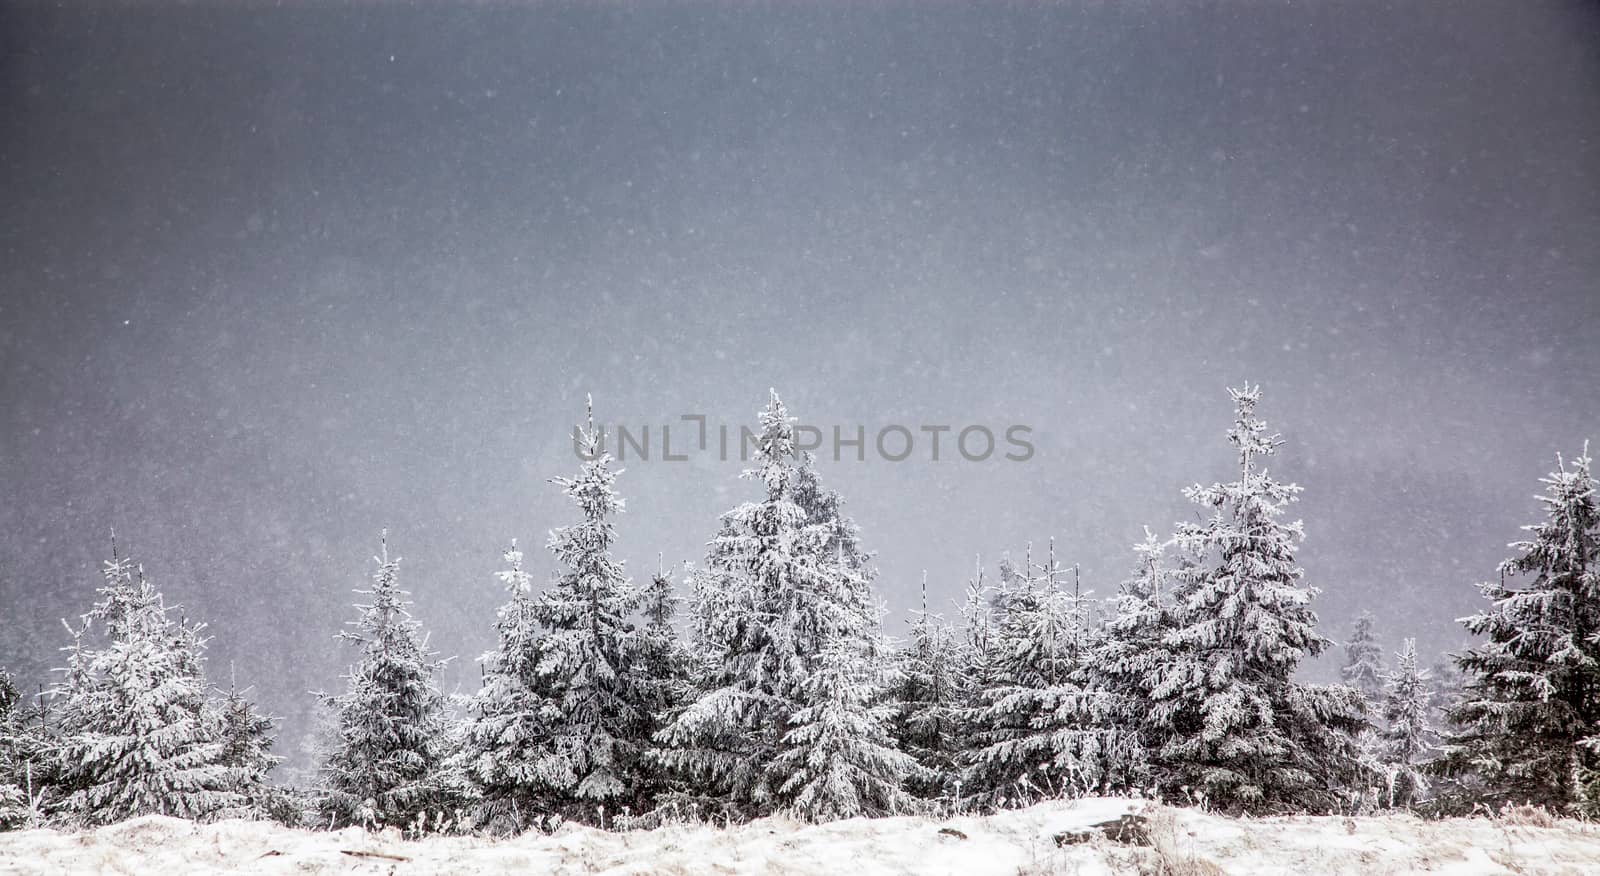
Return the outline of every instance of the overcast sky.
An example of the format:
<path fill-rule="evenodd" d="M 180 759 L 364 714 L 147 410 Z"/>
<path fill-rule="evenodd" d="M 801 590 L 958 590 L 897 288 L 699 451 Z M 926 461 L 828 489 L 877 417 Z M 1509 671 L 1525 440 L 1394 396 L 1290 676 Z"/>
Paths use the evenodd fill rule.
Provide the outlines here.
<path fill-rule="evenodd" d="M 897 633 L 925 568 L 937 607 L 957 597 L 975 562 L 1052 539 L 1100 595 L 1114 593 L 1146 524 L 1164 532 L 1191 514 L 1180 489 L 1229 474 L 1227 384 L 1262 382 L 1262 412 L 1289 440 L 1274 470 L 1305 485 L 1303 564 L 1330 637 L 1368 606 L 1391 647 L 1416 634 L 1430 655 L 1455 646 L 1482 581 L 1536 512 L 1537 478 L 1600 432 L 1600 16 L 1594 4 L 1529 2 L 998 4 L 365 4 L 52 6 L 0 5 L 0 658 L 36 682 L 65 638 L 56 619 L 88 608 L 112 526 L 162 589 L 212 626 L 214 678 L 233 662 L 298 745 L 314 688 L 335 686 L 351 651 L 331 640 L 387 526 L 435 648 L 461 658 L 448 683 L 471 683 L 474 657 L 492 645 L 500 550 L 518 536 L 545 572 L 544 533 L 575 518 L 549 479 L 576 470 L 567 435 L 591 392 L 602 424 L 658 425 L 697 412 L 737 430 L 776 387 L 799 418 L 824 426 L 1031 425 L 1036 452 L 1028 462 L 933 460 L 823 462 L 876 557 Z M 628 462 L 621 546 L 634 576 L 701 555 L 720 513 L 757 493 L 734 462 L 698 454 L 690 463 Z"/>

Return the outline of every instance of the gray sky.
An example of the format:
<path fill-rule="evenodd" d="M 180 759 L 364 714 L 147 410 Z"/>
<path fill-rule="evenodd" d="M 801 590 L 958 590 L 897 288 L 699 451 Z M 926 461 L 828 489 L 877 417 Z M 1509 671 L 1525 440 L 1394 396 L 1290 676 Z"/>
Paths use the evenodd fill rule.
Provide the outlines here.
<path fill-rule="evenodd" d="M 939 601 L 955 597 L 974 562 L 1053 537 L 1100 595 L 1115 591 L 1143 531 L 1190 515 L 1180 488 L 1228 475 L 1228 383 L 1263 382 L 1263 413 L 1290 441 L 1276 470 L 1306 486 L 1303 563 L 1331 637 L 1370 606 L 1390 647 L 1412 634 L 1434 653 L 1462 640 L 1454 624 L 1535 508 L 1536 479 L 1600 430 L 1600 14 L 1591 3 L 827 4 L 290 6 L 0 7 L 0 658 L 35 679 L 65 638 L 56 619 L 87 608 L 112 525 L 169 595 L 211 623 L 215 677 L 231 662 L 287 725 L 286 754 L 307 727 L 308 689 L 334 685 L 351 654 L 331 639 L 387 525 L 437 649 L 462 656 L 450 681 L 473 679 L 472 658 L 491 646 L 500 549 L 516 535 L 545 572 L 544 532 L 574 519 L 548 478 L 575 470 L 566 434 L 592 391 L 602 423 L 658 424 L 692 412 L 738 427 L 776 386 L 800 418 L 820 424 L 1032 425 L 1037 452 L 1029 462 L 825 462 L 877 557 L 897 633 L 923 568 Z M 620 537 L 633 574 L 700 555 L 718 514 L 755 493 L 732 462 L 628 463 Z"/>

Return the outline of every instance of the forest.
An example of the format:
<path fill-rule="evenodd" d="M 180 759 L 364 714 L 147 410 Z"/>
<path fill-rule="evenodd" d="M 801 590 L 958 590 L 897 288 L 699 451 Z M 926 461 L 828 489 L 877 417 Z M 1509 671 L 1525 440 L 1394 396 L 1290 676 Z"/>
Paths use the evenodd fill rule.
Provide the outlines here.
<path fill-rule="evenodd" d="M 1236 479 L 1183 490 L 1200 513 L 1131 546 L 1128 577 L 1110 598 L 1095 599 L 1051 543 L 973 571 L 957 618 L 921 606 L 903 640 L 887 636 L 870 553 L 840 494 L 824 485 L 776 391 L 761 412 L 747 501 L 721 515 L 702 562 L 635 580 L 612 554 L 624 500 L 591 408 L 576 475 L 554 481 L 573 509 L 545 546 L 562 573 L 541 589 L 515 541 L 503 554 L 505 602 L 491 622 L 499 644 L 479 658 L 481 683 L 470 695 L 445 696 L 424 621 L 409 610 L 401 560 L 382 533 L 372 573 L 341 632 L 353 662 L 335 690 L 320 693 L 320 770 L 310 787 L 275 783 L 274 720 L 251 701 L 247 679 L 220 678 L 207 663 L 207 627 L 164 601 L 158 582 L 113 542 L 96 603 L 64 623 L 62 664 L 51 687 L 28 697 L 0 671 L 0 829 L 99 826 L 150 813 L 204 821 L 249 817 L 309 828 L 396 827 L 409 834 L 518 834 L 576 822 L 603 828 L 650 827 L 672 819 L 727 824 L 779 813 L 810 822 L 910 813 L 983 813 L 1093 795 L 1139 796 L 1229 814 L 1412 812 L 1446 816 L 1517 801 L 1575 817 L 1600 815 L 1600 523 L 1587 450 L 1557 464 L 1542 486 L 1545 512 L 1483 585 L 1481 611 L 1460 621 L 1473 642 L 1440 667 L 1422 667 L 1412 639 L 1388 656 L 1366 615 L 1341 642 L 1319 629 L 1312 586 L 1295 560 L 1306 526 L 1288 515 L 1302 488 L 1273 478 L 1269 464 L 1284 444 L 1259 414 L 1260 386 L 1230 388 L 1234 421 L 1216 450 L 1236 460 Z M 1342 647 L 1342 684 L 1308 684 L 1296 675 L 1303 662 Z"/>

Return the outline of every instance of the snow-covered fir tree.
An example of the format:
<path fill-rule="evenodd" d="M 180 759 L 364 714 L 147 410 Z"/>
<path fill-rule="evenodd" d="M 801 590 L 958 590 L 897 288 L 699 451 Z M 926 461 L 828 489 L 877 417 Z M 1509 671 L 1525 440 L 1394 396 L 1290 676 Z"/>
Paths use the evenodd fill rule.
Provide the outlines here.
<path fill-rule="evenodd" d="M 1086 684 L 1087 657 L 1097 646 L 1089 634 L 1088 595 L 1078 588 L 1075 574 L 1069 585 L 1055 557 L 1053 542 L 1046 562 L 1035 567 L 1029 557 L 1020 568 L 1002 562 L 992 634 L 996 672 L 964 717 L 972 731 L 971 748 L 964 753 L 962 779 L 966 794 L 984 805 L 1021 805 L 1041 799 L 1100 791 L 1120 782 L 1136 744 L 1135 736 L 1112 722 L 1113 697 Z"/>
<path fill-rule="evenodd" d="M 385 531 L 371 590 L 355 590 L 371 601 L 355 605 L 361 614 L 338 637 L 362 649 L 360 659 L 348 672 L 345 692 L 322 696 L 335 718 L 336 736 L 322 771 L 322 818 L 331 826 L 357 825 L 405 827 L 450 803 L 441 764 L 447 735 L 444 701 L 434 679 L 443 662 L 434 660 L 419 623 L 411 616 L 399 579 L 400 558 L 390 559 Z"/>
<path fill-rule="evenodd" d="M 0 667 L 0 830 L 14 829 L 24 823 L 27 810 L 25 793 L 21 783 L 17 781 L 22 770 L 19 755 L 21 731 L 24 723 L 19 714 L 21 698 L 9 672 Z"/>
<path fill-rule="evenodd" d="M 196 819 L 252 815 L 253 777 L 229 762 L 219 713 L 209 700 L 202 667 L 206 642 L 200 627 L 172 617 L 160 594 L 131 561 L 115 556 L 106 565 L 99 600 L 76 630 L 63 680 L 52 690 L 60 742 L 62 808 L 69 819 L 84 824 L 104 824 L 143 814 L 161 814 Z"/>
<path fill-rule="evenodd" d="M 881 698 L 889 677 L 881 663 L 868 658 L 871 652 L 862 642 L 843 637 L 829 638 L 803 684 L 804 697 L 800 706 L 789 718 L 790 728 L 781 741 L 782 748 L 774 761 L 775 772 L 783 778 L 777 792 L 788 801 L 786 809 L 802 818 L 817 822 L 906 811 L 912 800 L 902 786 L 906 777 L 916 769 L 916 762 L 897 747 L 889 729 L 896 708 Z"/>
<path fill-rule="evenodd" d="M 518 833 L 547 808 L 546 788 L 538 777 L 537 765 L 550 719 L 536 670 L 539 634 L 530 575 L 523 569 L 524 556 L 514 539 L 503 557 L 509 568 L 497 574 L 510 597 L 497 614 L 498 648 L 481 656 L 482 682 L 469 705 L 463 743 L 455 761 L 477 796 L 476 823 L 493 833 Z"/>
<path fill-rule="evenodd" d="M 0 831 L 41 826 L 45 817 L 46 791 L 49 780 L 50 743 L 38 711 L 28 707 L 9 672 L 0 667 Z"/>
<path fill-rule="evenodd" d="M 1371 701 L 1377 701 L 1384 688 L 1383 678 L 1385 671 L 1382 648 L 1373 629 L 1374 619 L 1370 612 L 1363 612 L 1354 625 L 1350 638 L 1345 645 L 1345 662 L 1341 669 L 1341 678 L 1343 683 L 1358 690 Z"/>
<path fill-rule="evenodd" d="M 1428 670 L 1419 667 L 1414 639 L 1407 638 L 1398 654 L 1394 671 L 1384 673 L 1381 712 L 1386 725 L 1380 732 L 1386 787 L 1386 801 L 1389 806 L 1409 806 L 1427 795 L 1429 784 L 1421 768 L 1430 760 L 1435 747 L 1435 736 L 1429 718 L 1432 697 Z"/>
<path fill-rule="evenodd" d="M 251 810 L 261 814 L 287 815 L 286 803 L 273 787 L 268 774 L 283 758 L 273 754 L 275 720 L 259 713 L 254 705 L 238 687 L 230 671 L 230 686 L 217 708 L 222 744 L 222 763 L 237 771 L 236 788 Z"/>
<path fill-rule="evenodd" d="M 892 811 L 902 800 L 884 789 L 901 784 L 913 763 L 887 746 L 889 714 L 878 708 L 886 681 L 873 657 L 884 653 L 867 573 L 853 566 L 836 519 L 811 523 L 792 495 L 797 477 L 792 421 L 775 391 L 762 415 L 755 466 L 744 475 L 762 483 L 763 501 L 746 503 L 724 515 L 704 565 L 692 576 L 695 683 L 692 699 L 659 734 L 658 760 L 699 791 L 696 802 L 744 817 L 788 809 L 804 817 L 857 808 L 863 815 Z M 873 728 L 847 744 L 817 722 Z"/>
<path fill-rule="evenodd" d="M 1186 489 L 1187 498 L 1211 512 L 1206 521 L 1179 524 L 1176 540 L 1195 563 L 1175 572 L 1177 625 L 1163 640 L 1173 659 L 1154 668 L 1153 715 L 1163 740 L 1155 753 L 1162 787 L 1170 797 L 1199 796 L 1222 809 L 1326 809 L 1343 803 L 1338 787 L 1360 780 L 1352 774 L 1360 762 L 1354 736 L 1365 724 L 1363 698 L 1350 687 L 1301 685 L 1292 676 L 1301 660 L 1320 654 L 1330 643 L 1315 631 L 1316 617 L 1309 604 L 1316 590 L 1304 585 L 1294 552 L 1303 535 L 1302 525 L 1279 520 L 1301 488 L 1273 479 L 1262 464 L 1282 443 L 1255 414 L 1260 387 L 1230 389 L 1237 417 L 1227 436 L 1238 452 L 1239 480 Z"/>
<path fill-rule="evenodd" d="M 962 621 L 961 674 L 966 682 L 963 693 L 966 711 L 970 712 L 981 692 L 999 683 L 1000 673 L 998 639 L 996 628 L 996 603 L 999 597 L 997 589 L 988 581 L 981 557 L 976 558 L 973 576 L 967 582 L 960 610 Z M 972 728 L 965 726 L 961 735 L 968 736 Z"/>
<path fill-rule="evenodd" d="M 691 659 L 673 624 L 680 600 L 676 593 L 672 574 L 658 565 L 658 570 L 639 596 L 639 611 L 644 623 L 630 641 L 629 665 L 638 691 L 641 713 L 646 719 L 646 734 L 641 743 L 648 750 L 650 739 L 664 726 L 667 719 L 685 705 L 691 692 L 692 676 Z M 639 798 L 643 801 L 652 801 L 668 792 L 671 787 L 670 777 L 647 764 L 641 769 Z"/>
<path fill-rule="evenodd" d="M 616 475 L 592 420 L 592 408 L 587 426 L 578 431 L 585 461 L 578 477 L 553 479 L 581 513 L 580 522 L 551 531 L 549 548 L 564 570 L 551 587 L 536 598 L 531 610 L 541 629 L 536 642 L 536 689 L 547 715 L 534 767 L 538 781 L 551 792 L 553 803 L 566 818 L 603 820 L 606 806 L 614 813 L 624 806 L 640 807 L 644 756 L 651 722 L 643 686 L 631 667 L 633 631 L 630 619 L 638 598 L 620 563 L 610 555 L 617 536 L 611 518 L 625 508 L 614 489 Z"/>
<path fill-rule="evenodd" d="M 1462 620 L 1470 634 L 1488 639 L 1458 657 L 1467 680 L 1462 700 L 1449 714 L 1458 730 L 1449 737 L 1443 772 L 1466 779 L 1465 791 L 1478 799 L 1528 801 L 1569 814 L 1600 815 L 1600 625 L 1600 526 L 1587 446 L 1584 453 L 1543 479 L 1546 520 L 1525 528 L 1532 536 L 1511 546 L 1520 554 L 1500 564 L 1501 580 L 1479 585 L 1492 607 Z M 1512 586 L 1517 576 L 1526 579 L 1522 587 Z"/>
<path fill-rule="evenodd" d="M 962 672 L 964 656 L 955 630 L 938 614 L 930 611 L 927 604 L 927 572 L 923 572 L 920 608 L 912 615 L 910 636 L 898 656 L 901 676 L 891 695 L 897 706 L 893 729 L 898 746 L 915 759 L 921 768 L 908 778 L 907 787 L 921 798 L 934 799 L 951 795 L 957 771 L 956 757 L 961 749 L 961 712 L 966 695 Z"/>
<path fill-rule="evenodd" d="M 1144 788 L 1148 779 L 1147 751 L 1160 746 L 1162 729 L 1151 720 L 1154 705 L 1153 694 L 1158 668 L 1174 659 L 1165 638 L 1178 627 L 1177 611 L 1169 592 L 1173 570 L 1168 566 L 1171 543 L 1162 541 L 1146 527 L 1144 540 L 1134 546 L 1138 561 L 1133 575 L 1121 584 L 1111 615 L 1102 627 L 1088 667 L 1087 676 L 1090 686 L 1104 694 L 1107 723 L 1127 731 L 1126 760 L 1122 765 L 1122 786 Z"/>

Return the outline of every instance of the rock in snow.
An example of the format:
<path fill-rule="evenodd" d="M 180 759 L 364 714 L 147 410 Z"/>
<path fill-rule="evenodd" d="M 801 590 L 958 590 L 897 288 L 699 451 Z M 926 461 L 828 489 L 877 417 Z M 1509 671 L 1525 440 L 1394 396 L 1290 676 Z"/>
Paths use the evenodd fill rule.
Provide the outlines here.
<path fill-rule="evenodd" d="M 1356 818 L 1304 816 L 1239 820 L 1125 799 L 1092 798 L 1047 803 L 985 817 L 855 819 L 811 826 L 776 817 L 726 829 L 688 824 L 635 832 L 607 832 L 575 826 L 509 840 L 449 836 L 409 842 L 394 832 L 295 830 L 264 822 L 228 821 L 203 825 L 151 815 L 81 834 L 44 830 L 0 834 L 0 874 L 152 873 L 169 876 L 186 873 L 303 874 L 307 873 L 794 874 L 1130 874 L 1153 872 L 1251 874 L 1435 873 L 1452 875 L 1513 873 L 1584 874 L 1600 870 L 1600 826 L 1564 820 L 1548 828 L 1484 818 L 1427 821 L 1404 815 Z M 1125 815 L 1141 815 L 1150 846 L 1132 845 L 1106 837 L 1106 823 L 1125 824 Z M 1090 832 L 1088 841 L 1057 847 L 1057 835 Z"/>

